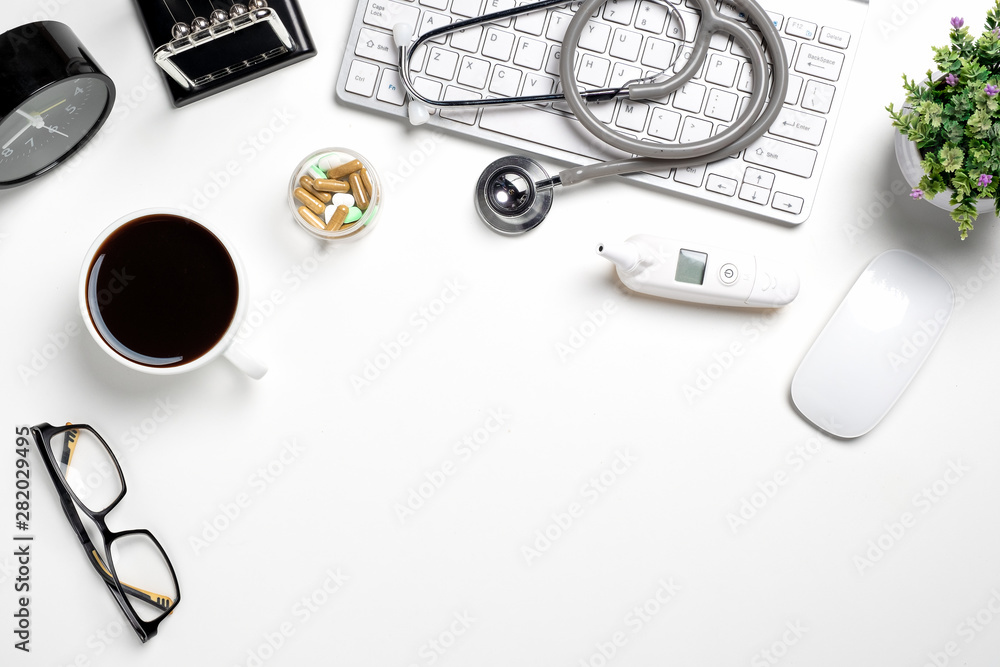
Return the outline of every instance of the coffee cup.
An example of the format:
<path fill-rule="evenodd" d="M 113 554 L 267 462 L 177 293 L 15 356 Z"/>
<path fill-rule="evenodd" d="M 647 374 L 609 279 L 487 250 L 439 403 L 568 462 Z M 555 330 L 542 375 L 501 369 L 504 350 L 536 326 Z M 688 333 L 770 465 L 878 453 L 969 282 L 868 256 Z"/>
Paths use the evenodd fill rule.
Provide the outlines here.
<path fill-rule="evenodd" d="M 260 379 L 268 370 L 234 343 L 237 332 L 246 317 L 248 301 L 245 272 L 235 249 L 216 229 L 182 211 L 164 208 L 142 210 L 122 217 L 102 232 L 90 247 L 82 268 L 79 289 L 79 303 L 85 326 L 99 346 L 118 362 L 137 371 L 157 375 L 171 375 L 195 370 L 222 356 L 253 379 Z"/>

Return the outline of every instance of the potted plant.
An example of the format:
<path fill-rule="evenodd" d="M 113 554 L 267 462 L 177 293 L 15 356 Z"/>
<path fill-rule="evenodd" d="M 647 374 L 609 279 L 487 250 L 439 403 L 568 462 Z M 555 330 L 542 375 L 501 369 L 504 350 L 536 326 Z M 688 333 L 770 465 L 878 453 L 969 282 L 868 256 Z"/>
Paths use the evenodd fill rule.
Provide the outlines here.
<path fill-rule="evenodd" d="M 926 199 L 943 208 L 949 208 L 964 241 L 978 215 L 991 210 L 1000 216 L 1000 54 L 1000 0 L 987 14 L 985 32 L 975 40 L 960 17 L 951 18 L 950 45 L 933 48 L 937 72 L 929 71 L 925 82 L 903 78 L 907 101 L 898 112 L 891 103 L 887 108 L 897 132 L 896 152 L 904 174 L 913 189 L 910 195 L 916 199 Z"/>

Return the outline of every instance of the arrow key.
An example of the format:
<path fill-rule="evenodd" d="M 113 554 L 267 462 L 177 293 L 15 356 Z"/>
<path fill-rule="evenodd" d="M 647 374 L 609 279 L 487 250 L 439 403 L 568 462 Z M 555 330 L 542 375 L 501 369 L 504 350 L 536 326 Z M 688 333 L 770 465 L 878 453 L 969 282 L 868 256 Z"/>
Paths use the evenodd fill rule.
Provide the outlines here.
<path fill-rule="evenodd" d="M 768 190 L 772 188 L 775 177 L 774 173 L 753 168 L 747 168 L 745 172 L 743 182 L 751 184 Z"/>
<path fill-rule="evenodd" d="M 767 204 L 769 197 L 769 190 L 764 188 L 749 184 L 745 182 L 741 187 L 739 195 L 740 199 L 763 206 Z"/>
<path fill-rule="evenodd" d="M 802 212 L 804 201 L 802 198 L 781 192 L 776 192 L 771 207 L 777 210 L 786 212 L 793 215 L 797 215 Z"/>

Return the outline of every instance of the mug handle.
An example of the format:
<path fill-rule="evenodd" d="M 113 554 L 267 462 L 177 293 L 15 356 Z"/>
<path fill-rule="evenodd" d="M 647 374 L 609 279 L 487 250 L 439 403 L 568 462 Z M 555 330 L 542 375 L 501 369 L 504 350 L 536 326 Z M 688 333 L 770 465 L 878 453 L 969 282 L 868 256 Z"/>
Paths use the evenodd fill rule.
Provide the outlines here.
<path fill-rule="evenodd" d="M 251 378 L 255 380 L 261 379 L 267 372 L 267 367 L 259 362 L 242 349 L 241 344 L 235 343 L 222 352 L 224 357 L 231 363 Z"/>

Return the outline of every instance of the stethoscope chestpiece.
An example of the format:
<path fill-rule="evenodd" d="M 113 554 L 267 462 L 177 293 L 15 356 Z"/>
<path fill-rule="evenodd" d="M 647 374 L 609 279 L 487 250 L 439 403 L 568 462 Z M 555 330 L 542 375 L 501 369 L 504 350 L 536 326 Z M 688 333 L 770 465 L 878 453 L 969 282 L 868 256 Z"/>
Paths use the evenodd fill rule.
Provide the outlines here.
<path fill-rule="evenodd" d="M 495 161 L 486 167 L 479 179 L 475 193 L 475 203 L 477 211 L 485 223 L 496 232 L 505 235 L 519 235 L 531 230 L 543 221 L 551 208 L 553 196 L 552 187 L 538 188 L 537 183 L 548 180 L 548 174 L 536 161 L 524 156 L 506 156 Z"/>

